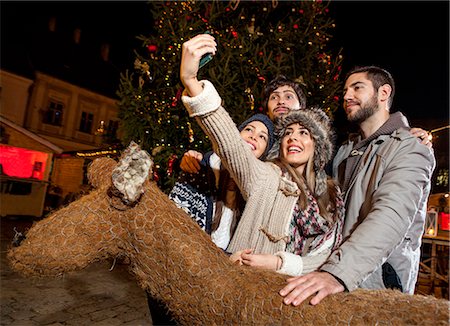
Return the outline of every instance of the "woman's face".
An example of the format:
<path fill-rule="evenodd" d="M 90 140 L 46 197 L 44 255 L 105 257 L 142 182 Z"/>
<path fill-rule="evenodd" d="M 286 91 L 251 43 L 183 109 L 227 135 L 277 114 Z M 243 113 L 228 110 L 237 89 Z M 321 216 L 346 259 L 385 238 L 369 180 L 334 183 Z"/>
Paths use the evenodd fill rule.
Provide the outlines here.
<path fill-rule="evenodd" d="M 242 138 L 250 147 L 252 151 L 257 158 L 260 158 L 266 149 L 269 140 L 268 131 L 267 127 L 261 122 L 256 120 L 251 122 L 243 128 L 240 134 Z"/>
<path fill-rule="evenodd" d="M 301 173 L 303 173 L 305 167 L 309 159 L 313 157 L 314 153 L 314 142 L 308 129 L 307 129 L 298 123 L 295 123 L 288 126 L 283 137 L 281 141 L 280 156 L 286 160 L 291 166 Z"/>

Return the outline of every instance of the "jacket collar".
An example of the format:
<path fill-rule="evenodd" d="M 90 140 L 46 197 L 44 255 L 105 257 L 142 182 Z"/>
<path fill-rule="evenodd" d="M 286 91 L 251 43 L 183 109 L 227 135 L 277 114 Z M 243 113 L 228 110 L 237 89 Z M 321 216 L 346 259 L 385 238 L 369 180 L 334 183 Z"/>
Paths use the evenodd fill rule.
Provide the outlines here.
<path fill-rule="evenodd" d="M 400 112 L 396 112 L 391 114 L 388 120 L 373 134 L 367 138 L 363 139 L 361 134 L 358 134 L 355 140 L 355 145 L 352 149 L 360 149 L 366 147 L 372 140 L 377 138 L 382 135 L 390 135 L 395 131 L 400 128 L 410 128 L 409 124 L 405 116 Z"/>

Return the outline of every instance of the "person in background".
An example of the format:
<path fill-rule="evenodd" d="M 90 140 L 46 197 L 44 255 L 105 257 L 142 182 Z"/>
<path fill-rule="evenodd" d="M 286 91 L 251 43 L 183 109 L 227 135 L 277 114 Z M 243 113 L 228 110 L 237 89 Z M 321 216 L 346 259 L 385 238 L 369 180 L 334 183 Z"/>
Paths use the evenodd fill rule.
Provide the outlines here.
<path fill-rule="evenodd" d="M 394 81 L 390 73 L 383 69 L 373 66 L 355 68 L 348 73 L 344 88 L 344 109 L 349 121 L 358 124 L 361 133 L 352 136 L 340 148 L 333 161 L 333 174 L 341 186 L 345 197 L 346 217 L 343 230 L 343 242 L 330 256 L 318 271 L 302 276 L 289 279 L 287 284 L 280 292 L 286 304 L 298 305 L 312 295 L 311 304 L 317 304 L 328 295 L 346 290 L 352 291 L 358 288 L 379 289 L 390 288 L 413 294 L 418 274 L 421 240 L 423 234 L 427 200 L 430 190 L 430 182 L 435 163 L 433 152 L 430 148 L 419 143 L 411 133 L 406 119 L 400 112 L 390 113 L 395 90 Z"/>

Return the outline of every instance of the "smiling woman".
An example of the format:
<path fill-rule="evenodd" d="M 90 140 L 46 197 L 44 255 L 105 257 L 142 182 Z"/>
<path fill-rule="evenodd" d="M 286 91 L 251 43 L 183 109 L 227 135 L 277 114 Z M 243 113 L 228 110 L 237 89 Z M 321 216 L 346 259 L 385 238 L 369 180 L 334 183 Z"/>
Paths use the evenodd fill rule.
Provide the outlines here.
<path fill-rule="evenodd" d="M 309 131 L 303 126 L 297 123 L 295 123 L 288 126 L 281 141 L 281 148 L 280 157 L 286 161 L 291 166 L 298 170 L 299 174 L 303 174 L 304 169 L 307 163 L 313 159 L 314 147 L 314 143 Z"/>

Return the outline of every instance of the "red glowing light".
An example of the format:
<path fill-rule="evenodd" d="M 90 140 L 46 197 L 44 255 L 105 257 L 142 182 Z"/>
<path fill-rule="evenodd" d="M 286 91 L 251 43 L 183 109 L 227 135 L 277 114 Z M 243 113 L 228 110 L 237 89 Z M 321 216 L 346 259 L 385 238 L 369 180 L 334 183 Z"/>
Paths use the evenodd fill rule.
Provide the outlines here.
<path fill-rule="evenodd" d="M 152 53 L 156 52 L 157 50 L 157 46 L 152 44 L 151 44 L 147 46 L 148 51 Z"/>
<path fill-rule="evenodd" d="M 49 153 L 47 153 L 9 146 L 0 145 L 0 163 L 2 167 L 2 173 L 8 176 L 23 178 L 32 178 L 40 180 L 43 180 Z"/>

